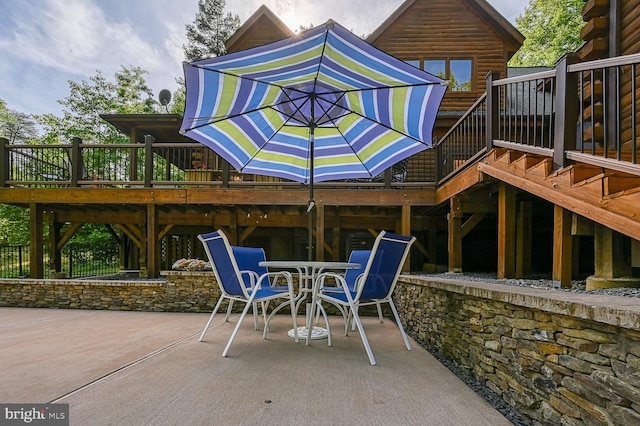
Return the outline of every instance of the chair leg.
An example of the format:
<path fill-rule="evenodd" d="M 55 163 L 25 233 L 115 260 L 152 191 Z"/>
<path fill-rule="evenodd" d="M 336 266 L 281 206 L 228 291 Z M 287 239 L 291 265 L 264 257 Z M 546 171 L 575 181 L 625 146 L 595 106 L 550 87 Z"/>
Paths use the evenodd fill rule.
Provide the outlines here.
<path fill-rule="evenodd" d="M 382 307 L 380 303 L 376 303 L 377 310 L 379 319 L 382 324 L 384 322 L 383 319 Z"/>
<path fill-rule="evenodd" d="M 293 298 L 292 298 L 290 302 L 290 307 L 292 319 L 294 334 L 294 340 L 297 344 L 299 342 L 298 331 L 297 320 L 296 315 L 297 317 L 297 314 L 295 310 L 296 304 Z"/>
<path fill-rule="evenodd" d="M 253 298 L 252 296 L 248 302 L 247 302 L 237 323 L 223 352 L 222 357 L 226 357 L 229 350 L 246 315 L 248 312 L 249 308 L 251 308 L 253 304 Z"/>
<path fill-rule="evenodd" d="M 325 323 L 327 331 L 328 346 L 331 347 L 332 345 L 332 337 L 329 320 L 326 311 L 322 305 L 320 301 L 319 300 L 317 304 L 318 306 L 318 311 L 316 316 L 319 318 L 320 312 L 321 313 L 322 313 Z M 319 319 L 315 321 L 318 323 Z"/>
<path fill-rule="evenodd" d="M 233 299 L 229 299 L 229 302 L 225 318 L 225 322 L 228 322 L 232 309 L 234 301 Z"/>
<path fill-rule="evenodd" d="M 258 304 L 254 302 L 252 311 L 253 309 L 254 324 L 254 328 L 255 330 L 259 330 L 259 324 L 258 315 L 259 317 L 258 310 Z M 264 303 L 261 304 L 264 314 Z"/>
<path fill-rule="evenodd" d="M 222 295 L 216 304 L 212 313 L 209 318 L 209 319 L 204 328 L 200 336 L 199 340 L 200 342 L 203 340 L 204 336 L 210 325 L 222 302 L 224 298 Z"/>
<path fill-rule="evenodd" d="M 393 303 L 392 299 L 389 299 L 389 305 L 390 305 L 395 318 L 397 324 L 401 333 L 405 344 L 407 348 L 407 350 L 411 350 L 411 346 L 405 331 L 400 320 L 397 310 L 394 303 Z"/>
<path fill-rule="evenodd" d="M 368 339 L 366 335 L 362 324 L 356 308 L 352 306 L 351 310 L 353 314 L 353 318 L 360 335 L 371 365 L 375 365 L 376 362 L 369 344 Z"/>

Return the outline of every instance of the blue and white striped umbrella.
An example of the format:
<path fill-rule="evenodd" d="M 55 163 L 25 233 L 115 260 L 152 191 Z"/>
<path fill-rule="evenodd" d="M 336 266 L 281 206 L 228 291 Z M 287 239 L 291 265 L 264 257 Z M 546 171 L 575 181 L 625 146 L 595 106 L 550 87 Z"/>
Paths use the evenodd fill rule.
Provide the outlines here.
<path fill-rule="evenodd" d="M 398 162 L 431 146 L 433 124 L 446 89 L 445 81 L 395 58 L 370 45 L 333 21 L 289 39 L 219 57 L 184 64 L 186 84 L 186 104 L 181 133 L 212 148 L 240 172 L 280 177 L 308 184 L 330 180 L 373 177 Z"/>

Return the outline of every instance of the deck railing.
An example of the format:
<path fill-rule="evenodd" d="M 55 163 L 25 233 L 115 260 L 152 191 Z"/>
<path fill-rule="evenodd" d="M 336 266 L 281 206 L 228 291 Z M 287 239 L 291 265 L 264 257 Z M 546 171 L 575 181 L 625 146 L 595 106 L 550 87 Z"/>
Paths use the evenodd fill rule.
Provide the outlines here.
<path fill-rule="evenodd" d="M 40 145 L 24 144 L 9 144 L 7 140 L 0 139 L 0 187 L 14 186 L 35 188 L 40 187 L 159 187 L 164 188 L 197 187 L 201 188 L 256 187 L 301 187 L 300 183 L 271 177 L 238 173 L 214 152 L 198 143 L 155 143 L 152 137 L 147 136 L 144 144 L 102 144 L 86 143 L 75 137 L 70 144 Z M 346 189 L 377 188 L 389 188 L 420 184 L 422 182 L 407 182 L 407 162 L 403 161 L 373 179 L 356 179 L 335 181 L 319 184 L 319 187 L 330 187 Z"/>
<path fill-rule="evenodd" d="M 487 100 L 486 93 L 474 103 L 474 104 L 442 138 L 436 146 L 436 159 L 437 169 L 436 174 L 439 180 L 445 180 L 455 172 L 469 164 L 473 163 L 472 159 L 476 157 L 486 150 L 486 132 Z"/>
<path fill-rule="evenodd" d="M 567 166 L 569 161 L 578 161 L 638 175 L 640 171 L 638 160 L 639 102 L 640 54 L 602 60 L 571 64 L 572 56 L 564 57 L 554 70 L 498 80 L 493 72 L 486 77 L 488 90 L 436 145 L 440 170 L 439 181 L 471 163 L 482 152 L 493 147 L 512 148 L 538 155 L 553 157 L 555 169 Z"/>

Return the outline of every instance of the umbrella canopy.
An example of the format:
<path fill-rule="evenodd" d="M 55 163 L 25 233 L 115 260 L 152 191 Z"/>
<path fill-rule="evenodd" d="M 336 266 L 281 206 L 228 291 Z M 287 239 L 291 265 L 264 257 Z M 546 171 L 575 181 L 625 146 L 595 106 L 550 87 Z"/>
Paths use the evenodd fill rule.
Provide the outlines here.
<path fill-rule="evenodd" d="M 309 258 L 311 259 L 313 183 L 329 180 L 373 177 L 400 161 L 431 146 L 433 125 L 447 85 L 445 81 L 393 57 L 370 45 L 333 21 L 288 39 L 235 53 L 185 64 L 186 102 L 181 133 L 210 147 L 240 172 L 280 177 L 308 184 L 310 188 Z"/>
<path fill-rule="evenodd" d="M 304 183 L 350 178 L 363 178 L 375 176 L 394 164 L 431 146 L 433 124 L 446 88 L 446 82 L 389 55 L 370 45 L 333 21 L 329 21 L 298 36 L 263 46 L 210 59 L 184 64 L 186 87 L 186 104 L 181 133 L 212 148 L 240 172 L 276 176 Z"/>

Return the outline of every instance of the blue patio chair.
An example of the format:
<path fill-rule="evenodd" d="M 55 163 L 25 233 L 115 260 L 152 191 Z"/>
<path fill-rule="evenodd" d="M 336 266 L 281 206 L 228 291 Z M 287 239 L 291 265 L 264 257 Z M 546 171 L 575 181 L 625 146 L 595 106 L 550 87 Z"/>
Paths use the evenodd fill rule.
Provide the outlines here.
<path fill-rule="evenodd" d="M 297 330 L 295 304 L 295 298 L 291 274 L 285 271 L 272 274 L 264 273 L 260 275 L 257 271 L 245 270 L 245 274 L 241 273 L 235 253 L 239 253 L 243 250 L 233 249 L 222 231 L 220 230 L 211 233 L 198 235 L 203 244 L 220 289 L 221 295 L 200 337 L 201 341 L 223 301 L 227 299 L 230 304 L 235 300 L 246 304 L 228 342 L 223 352 L 223 356 L 227 355 L 229 349 L 249 309 L 253 306 L 255 311 L 255 304 L 278 299 L 285 299 L 289 301 L 293 323 L 293 327 Z M 287 283 L 287 291 L 283 291 L 277 288 L 273 288 L 267 284 L 269 277 L 277 276 L 285 278 Z M 269 321 L 278 308 L 267 317 L 264 312 L 265 321 L 263 339 L 267 334 Z M 294 337 L 298 343 L 297 331 Z M 226 322 L 230 310 L 227 311 Z M 243 259 L 243 266 L 247 261 Z"/>
<path fill-rule="evenodd" d="M 372 352 L 358 312 L 358 307 L 384 303 L 389 304 L 408 351 L 412 349 L 407 337 L 392 299 L 392 294 L 404 263 L 415 238 L 398 235 L 382 231 L 375 240 L 374 245 L 363 272 L 355 281 L 355 286 L 350 288 L 344 276 L 330 272 L 319 275 L 320 289 L 318 297 L 321 302 L 328 302 L 339 308 L 344 317 L 345 323 L 345 335 L 348 335 L 350 317 L 352 316 L 361 337 L 371 364 L 375 366 L 376 362 Z M 324 287 L 324 282 L 327 277 L 332 277 L 338 282 L 339 287 Z"/>
<path fill-rule="evenodd" d="M 250 247 L 232 246 L 232 250 L 246 287 L 253 288 L 260 276 L 266 275 L 262 284 L 263 289 L 268 287 L 274 290 L 284 292 L 288 292 L 288 285 L 277 285 L 281 282 L 280 278 L 286 279 L 288 273 L 280 272 L 270 273 L 266 267 L 260 265 L 260 263 L 266 261 L 266 255 L 263 248 Z M 263 301 L 261 305 L 264 320 L 266 321 L 266 315 L 270 301 Z M 255 329 L 258 330 L 257 304 L 254 303 L 253 308 Z M 273 310 L 271 315 L 276 313 L 288 304 L 288 301 L 284 301 Z M 233 300 L 230 300 L 225 321 L 227 321 L 233 305 Z M 296 303 L 300 298 L 302 293 L 298 292 L 296 296 Z"/>
<path fill-rule="evenodd" d="M 344 281 L 346 282 L 348 288 L 353 292 L 355 291 L 358 280 L 363 274 L 368 263 L 372 250 L 352 250 L 348 260 L 349 263 L 356 263 L 360 264 L 360 267 L 346 270 L 344 277 Z M 376 304 L 380 322 L 383 322 L 383 315 L 380 303 Z M 331 286 L 325 286 L 323 291 L 328 292 L 333 291 Z M 340 309 L 344 316 L 350 317 L 351 316 L 341 309 Z M 345 321 L 345 327 L 348 327 L 348 321 Z M 355 330 L 355 324 L 354 322 L 352 330 Z M 339 287 L 337 291 L 342 291 Z M 317 317 L 315 321 L 319 321 Z"/>

